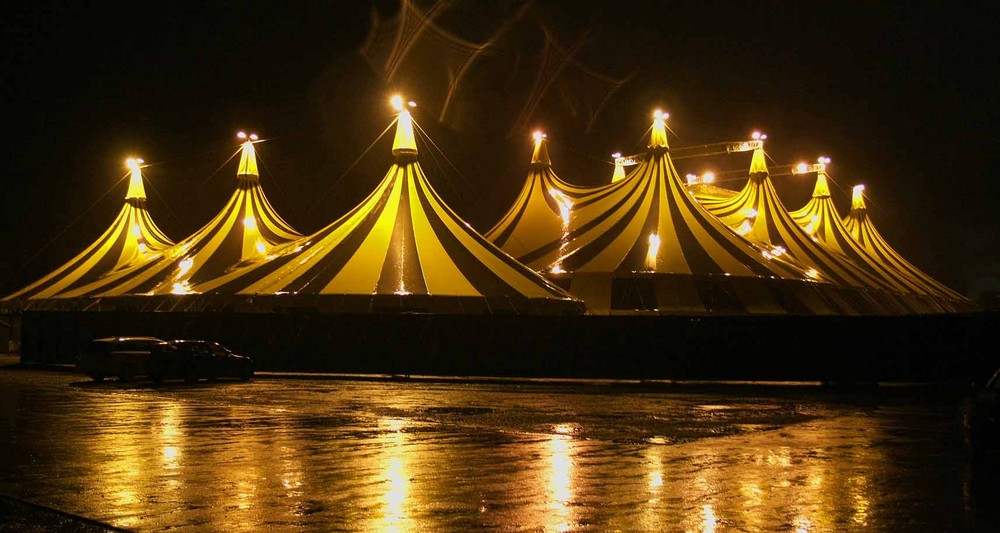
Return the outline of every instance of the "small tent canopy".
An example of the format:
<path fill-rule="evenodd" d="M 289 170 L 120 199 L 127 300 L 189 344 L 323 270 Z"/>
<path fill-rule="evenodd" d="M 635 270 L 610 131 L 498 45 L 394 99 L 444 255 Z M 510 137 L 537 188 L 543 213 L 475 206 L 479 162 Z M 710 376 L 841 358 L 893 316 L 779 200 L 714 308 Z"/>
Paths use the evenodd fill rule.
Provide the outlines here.
<path fill-rule="evenodd" d="M 829 160 L 822 157 L 820 162 L 812 168 L 817 172 L 817 179 L 812 197 L 803 208 L 790 213 L 795 222 L 814 240 L 826 249 L 848 259 L 876 277 L 884 285 L 896 293 L 903 294 L 914 312 L 925 313 L 950 311 L 949 306 L 943 304 L 939 298 L 925 298 L 932 295 L 919 285 L 901 274 L 863 248 L 850 234 L 837 211 L 830 194 L 826 164 Z"/>
<path fill-rule="evenodd" d="M 870 218 L 864 197 L 865 185 L 856 185 L 852 192 L 852 207 L 847 217 L 843 219 L 843 226 L 847 233 L 871 256 L 926 294 L 936 296 L 952 302 L 960 310 L 972 308 L 968 299 L 930 276 L 909 262 L 891 246 L 881 235 Z"/>
<path fill-rule="evenodd" d="M 147 262 L 127 268 L 75 290 L 62 292 L 59 297 L 189 294 L 194 285 L 221 275 L 235 265 L 268 255 L 278 247 L 303 236 L 279 216 L 267 199 L 261 186 L 255 152 L 256 134 L 248 138 L 241 132 L 242 143 L 237 171 L 237 188 L 221 211 L 199 230 L 179 243 L 164 250 Z"/>
<path fill-rule="evenodd" d="M 762 143 L 753 151 L 747 184 L 735 197 L 723 200 L 706 200 L 702 202 L 708 210 L 738 232 L 751 240 L 769 248 L 775 254 L 789 254 L 793 260 L 819 273 L 822 278 L 836 284 L 868 289 L 875 304 L 872 311 L 893 314 L 907 314 L 918 311 L 891 293 L 900 289 L 866 264 L 857 262 L 840 251 L 828 249 L 801 228 L 785 208 L 777 194 L 770 179 Z"/>
<path fill-rule="evenodd" d="M 147 210 L 141 167 L 142 159 L 128 159 L 127 164 L 130 170 L 130 178 L 124 204 L 109 228 L 96 240 L 74 258 L 37 281 L 8 296 L 3 300 L 32 299 L 47 299 L 75 289 L 108 275 L 142 263 L 174 244 L 169 238 L 158 228 Z"/>
<path fill-rule="evenodd" d="M 526 181 L 514 203 L 495 225 L 484 234 L 486 238 L 519 261 L 524 255 L 546 243 L 564 238 L 574 209 L 594 201 L 615 187 L 607 185 L 592 187 L 578 186 L 563 180 L 554 172 L 549 155 L 547 137 L 542 133 L 537 131 L 534 135 L 534 147 Z"/>

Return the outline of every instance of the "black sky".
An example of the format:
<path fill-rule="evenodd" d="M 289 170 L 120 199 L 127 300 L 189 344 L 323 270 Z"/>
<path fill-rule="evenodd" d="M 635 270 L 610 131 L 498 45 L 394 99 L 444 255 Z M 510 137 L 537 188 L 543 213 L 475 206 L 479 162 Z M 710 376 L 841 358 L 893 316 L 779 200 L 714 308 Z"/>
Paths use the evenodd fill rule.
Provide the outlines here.
<path fill-rule="evenodd" d="M 309 233 L 336 219 L 369 193 L 391 163 L 387 137 L 365 152 L 392 119 L 386 99 L 398 87 L 419 104 L 415 117 L 444 155 L 422 148 L 422 162 L 434 186 L 457 212 L 485 232 L 512 203 L 527 170 L 532 129 L 547 131 L 555 170 L 564 180 L 586 184 L 610 178 L 609 153 L 639 151 L 654 107 L 671 112 L 672 146 L 745 139 L 754 128 L 766 132 L 773 165 L 830 156 L 834 201 L 846 211 L 850 185 L 866 183 L 872 216 L 885 237 L 913 263 L 965 294 L 1000 288 L 996 168 L 1000 168 L 998 7 L 990 3 L 922 2 L 638 2 L 454 2 L 438 19 L 443 30 L 474 43 L 494 37 L 493 46 L 474 61 L 456 89 L 447 119 L 436 121 L 450 56 L 437 49 L 414 47 L 392 84 L 381 78 L 371 52 L 372 12 L 388 20 L 399 10 L 396 2 L 259 2 L 159 3 L 142 6 L 31 2 L 5 7 L 1 18 L 3 127 L 0 292 L 8 294 L 76 254 L 111 222 L 126 192 L 124 158 L 134 154 L 145 158 L 150 212 L 176 242 L 203 225 L 223 204 L 235 186 L 235 162 L 221 166 L 237 147 L 236 130 L 256 131 L 269 141 L 259 146 L 265 191 L 285 220 Z M 537 78 L 546 31 L 591 72 L 624 81 L 590 123 L 585 111 L 599 84 L 571 69 L 556 77 L 521 132 L 512 129 Z M 774 178 L 786 207 L 801 208 L 811 191 L 813 178 Z M 679 163 L 680 171 L 745 169 L 749 155 Z"/>

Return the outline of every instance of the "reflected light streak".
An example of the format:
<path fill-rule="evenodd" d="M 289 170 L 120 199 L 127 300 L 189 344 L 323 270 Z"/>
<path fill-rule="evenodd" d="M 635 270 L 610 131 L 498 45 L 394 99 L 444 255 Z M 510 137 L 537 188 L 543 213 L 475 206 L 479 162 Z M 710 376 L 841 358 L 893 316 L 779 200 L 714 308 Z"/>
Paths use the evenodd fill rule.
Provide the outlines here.
<path fill-rule="evenodd" d="M 559 425 L 554 428 L 556 434 L 550 436 L 549 449 L 551 453 L 548 486 L 548 510 L 550 510 L 548 528 L 562 532 L 571 530 L 573 526 L 571 522 L 572 514 L 570 503 L 573 493 L 572 483 L 573 465 L 572 453 L 573 445 L 571 434 L 573 430 L 572 426 L 564 425 Z"/>
<path fill-rule="evenodd" d="M 381 525 L 377 530 L 385 532 L 407 531 L 409 519 L 407 511 L 407 499 L 410 492 L 409 477 L 404 457 L 405 434 L 403 430 L 406 424 L 404 420 L 398 419 L 384 419 L 379 422 L 380 429 L 386 432 L 381 436 L 387 456 L 382 461 L 384 483 L 388 486 L 384 496 L 384 509 Z"/>
<path fill-rule="evenodd" d="M 702 511 L 703 517 L 703 533 L 714 533 L 716 529 L 717 519 L 713 508 L 711 504 L 705 504 Z"/>

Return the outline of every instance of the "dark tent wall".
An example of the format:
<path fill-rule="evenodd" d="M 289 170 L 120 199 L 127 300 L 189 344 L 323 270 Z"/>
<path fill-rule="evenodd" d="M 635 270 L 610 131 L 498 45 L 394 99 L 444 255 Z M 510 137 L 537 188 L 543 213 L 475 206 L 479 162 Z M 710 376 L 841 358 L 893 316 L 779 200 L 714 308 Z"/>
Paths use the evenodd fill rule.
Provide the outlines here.
<path fill-rule="evenodd" d="M 1000 313 L 865 317 L 835 316 L 708 316 L 704 317 L 628 316 L 528 316 L 405 314 L 340 314 L 307 312 L 253 313 L 104 311 L 26 311 L 23 315 L 22 361 L 38 363 L 71 363 L 91 338 L 120 335 L 150 335 L 166 338 L 201 338 L 215 340 L 255 358 L 261 371 L 326 372 L 364 374 L 414 374 L 460 376 L 500 376 L 653 380 L 753 380 L 957 382 L 966 384 L 998 364 Z"/>

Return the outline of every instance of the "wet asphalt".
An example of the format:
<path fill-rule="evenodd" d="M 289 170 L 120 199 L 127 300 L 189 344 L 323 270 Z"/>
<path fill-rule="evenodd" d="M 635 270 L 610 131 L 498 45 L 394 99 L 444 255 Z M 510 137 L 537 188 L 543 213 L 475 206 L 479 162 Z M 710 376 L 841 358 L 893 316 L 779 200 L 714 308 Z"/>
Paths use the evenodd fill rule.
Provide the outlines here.
<path fill-rule="evenodd" d="M 800 384 L 778 386 L 451 379 L 329 376 L 325 379 L 261 374 L 249 383 L 94 383 L 67 370 L 0 365 L 0 531 L 932 531 L 1000 531 L 998 454 L 977 448 L 967 432 L 968 397 L 961 391 L 916 387 L 836 388 Z"/>

